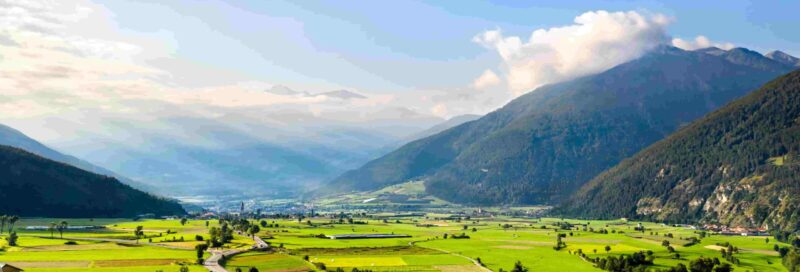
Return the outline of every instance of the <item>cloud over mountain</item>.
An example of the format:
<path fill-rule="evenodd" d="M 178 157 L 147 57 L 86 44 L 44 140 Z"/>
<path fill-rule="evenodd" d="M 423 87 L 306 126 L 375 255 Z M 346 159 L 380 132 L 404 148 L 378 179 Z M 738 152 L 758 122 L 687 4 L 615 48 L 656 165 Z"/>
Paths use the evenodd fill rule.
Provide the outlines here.
<path fill-rule="evenodd" d="M 686 40 L 679 38 L 672 38 L 672 45 L 679 48 L 686 50 L 694 50 L 711 47 L 716 47 L 724 50 L 728 50 L 734 48 L 735 46 L 734 44 L 726 42 L 714 42 L 705 36 L 699 35 L 693 40 Z"/>
<path fill-rule="evenodd" d="M 574 24 L 570 25 L 534 30 L 526 41 L 517 36 L 505 36 L 500 29 L 483 32 L 474 37 L 473 41 L 498 53 L 503 61 L 502 66 L 508 86 L 516 96 L 540 86 L 598 72 L 641 56 L 645 52 L 669 40 L 665 27 L 671 22 L 666 16 L 659 14 L 645 14 L 633 11 L 623 12 L 610 12 L 601 10 L 583 13 L 574 19 Z"/>

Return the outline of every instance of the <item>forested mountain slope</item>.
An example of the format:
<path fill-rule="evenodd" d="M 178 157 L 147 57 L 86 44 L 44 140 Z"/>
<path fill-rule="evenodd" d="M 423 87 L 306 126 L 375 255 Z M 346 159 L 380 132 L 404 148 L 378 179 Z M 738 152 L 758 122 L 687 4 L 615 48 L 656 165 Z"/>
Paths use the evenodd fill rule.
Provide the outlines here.
<path fill-rule="evenodd" d="M 795 71 L 770 82 L 758 90 L 693 123 L 595 178 L 555 211 L 564 215 L 597 218 L 615 218 L 626 217 L 677 222 L 692 222 L 699 220 L 737 226 L 766 226 L 794 231 L 800 229 L 800 71 Z"/>
<path fill-rule="evenodd" d="M 153 187 L 145 185 L 122 176 L 102 167 L 97 166 L 73 156 L 67 155 L 52 149 L 37 141 L 31 138 L 19 131 L 6 125 L 0 124 L 0 145 L 4 145 L 19 148 L 43 157 L 49 159 L 71 165 L 82 169 L 91 172 L 114 177 L 129 185 L 141 190 L 153 191 Z"/>
<path fill-rule="evenodd" d="M 132 217 L 140 214 L 151 213 L 158 215 L 180 215 L 185 213 L 181 205 L 176 202 L 154 196 L 132 188 L 111 177 L 98 175 L 69 165 L 44 158 L 20 149 L 2 145 L 0 149 L 0 201 L 0 213 L 34 217 L 80 217 L 84 218 L 103 217 L 113 218 L 122 217 Z"/>
<path fill-rule="evenodd" d="M 481 118 L 406 145 L 353 171 L 349 171 L 332 182 L 322 192 L 326 193 L 374 189 L 424 176 L 428 192 L 449 201 L 473 204 L 516 204 L 555 203 L 572 193 L 591 178 L 645 147 L 665 137 L 679 128 L 731 101 L 792 68 L 746 49 L 738 48 L 713 54 L 700 51 L 686 51 L 673 47 L 663 46 L 637 59 L 601 73 L 567 82 L 542 87 L 512 101 L 504 107 Z"/>

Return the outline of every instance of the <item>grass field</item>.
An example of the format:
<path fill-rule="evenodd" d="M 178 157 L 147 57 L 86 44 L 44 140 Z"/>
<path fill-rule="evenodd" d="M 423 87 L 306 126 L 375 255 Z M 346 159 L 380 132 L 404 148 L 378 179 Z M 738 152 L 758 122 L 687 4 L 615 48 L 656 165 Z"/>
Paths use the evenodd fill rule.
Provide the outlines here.
<path fill-rule="evenodd" d="M 361 268 L 376 271 L 483 271 L 472 262 L 478 258 L 491 270 L 510 270 L 517 260 L 534 271 L 599 271 L 593 264 L 580 258 L 576 252 L 581 251 L 591 258 L 633 253 L 639 251 L 653 251 L 656 258 L 651 269 L 666 268 L 703 256 L 721 258 L 718 244 L 729 243 L 741 249 L 735 256 L 741 261 L 735 267 L 736 271 L 786 271 L 773 247 L 777 243 L 771 238 L 768 243 L 763 237 L 725 236 L 708 236 L 689 246 L 689 237 L 700 237 L 696 230 L 644 222 L 645 233 L 633 231 L 638 222 L 565 220 L 575 225 L 571 230 L 558 230 L 554 225 L 559 219 L 528 219 L 504 217 L 471 219 L 460 222 L 433 219 L 450 216 L 444 213 L 431 216 L 385 220 L 354 219 L 364 224 L 333 224 L 330 218 L 317 218 L 307 221 L 268 219 L 266 223 L 279 226 L 263 228 L 259 234 L 276 249 L 271 252 L 250 252 L 230 258 L 225 265 L 231 271 L 255 267 L 262 271 L 314 271 L 316 263 L 322 263 L 331 270 Z M 149 220 L 134 222 L 128 220 L 106 219 L 85 220 L 69 219 L 70 225 L 104 225 L 107 229 L 65 233 L 62 240 L 57 232 L 52 239 L 48 231 L 27 231 L 21 228 L 31 225 L 42 225 L 61 219 L 23 219 L 17 224 L 20 237 L 18 246 L 10 247 L 0 238 L 0 261 L 21 267 L 28 271 L 177 271 L 181 264 L 193 263 L 195 256 L 194 248 L 196 235 L 207 237 L 206 221 L 194 220 L 182 226 L 178 220 Z M 406 238 L 368 239 L 327 239 L 319 235 L 346 234 L 378 234 L 407 234 Z M 229 247 L 245 248 L 253 244 L 249 238 L 238 236 Z M 139 245 L 129 244 L 136 241 L 131 231 L 137 226 L 143 226 L 147 237 L 139 240 Z M 553 248 L 558 234 L 563 234 L 566 247 L 557 251 Z M 662 244 L 666 239 L 680 256 L 677 260 Z M 128 243 L 120 243 L 103 240 L 79 240 L 93 238 L 123 240 Z M 452 239 L 452 234 L 467 234 L 470 239 Z M 191 271 L 205 271 L 201 266 L 189 265 Z M 596 230 L 605 229 L 609 233 L 590 232 L 590 228 Z M 78 245 L 65 245 L 72 238 Z M 208 226 L 215 226 L 217 221 L 210 221 Z"/>
<path fill-rule="evenodd" d="M 5 239 L 0 239 L 0 262 L 12 264 L 28 271 L 52 271 L 56 272 L 87 271 L 178 271 L 181 265 L 187 265 L 191 271 L 208 271 L 201 266 L 194 264 L 196 257 L 194 245 L 202 242 L 195 241 L 195 236 L 200 235 L 208 239 L 208 232 L 205 221 L 191 221 L 182 226 L 179 220 L 154 220 L 132 221 L 128 219 L 40 219 L 21 219 L 15 226 L 19 236 L 16 246 L 9 246 Z M 70 230 L 65 231 L 63 237 L 57 232 L 25 230 L 26 226 L 45 226 L 52 222 L 57 222 L 66 221 L 72 226 L 105 226 L 105 229 L 76 231 Z M 250 247 L 254 243 L 248 238 L 237 235 L 235 240 L 227 247 L 236 248 Z M 144 227 L 145 237 L 137 240 L 132 231 L 138 226 Z M 217 226 L 217 221 L 209 221 L 209 226 Z M 75 245 L 66 245 L 66 241 L 73 241 Z"/>

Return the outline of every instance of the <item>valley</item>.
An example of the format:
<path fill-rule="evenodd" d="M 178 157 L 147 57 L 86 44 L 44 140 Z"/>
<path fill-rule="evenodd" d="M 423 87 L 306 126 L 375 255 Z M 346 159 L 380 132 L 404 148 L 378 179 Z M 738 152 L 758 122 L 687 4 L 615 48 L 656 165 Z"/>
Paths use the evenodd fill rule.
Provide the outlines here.
<path fill-rule="evenodd" d="M 707 1 L 545 1 L 366 1 L 218 0 L 194 1 L 70 0 L 0 0 L 0 272 L 262 272 L 602 272 L 800 272 L 800 57 L 800 1 L 711 0 Z"/>
<path fill-rule="evenodd" d="M 478 216 L 467 213 L 447 214 L 426 213 L 415 216 L 385 213 L 379 214 L 332 214 L 306 216 L 248 218 L 250 224 L 262 226 L 255 234 L 269 244 L 269 249 L 250 251 L 226 258 L 223 266 L 229 271 L 254 267 L 261 271 L 322 271 L 357 270 L 365 271 L 511 271 L 516 262 L 539 271 L 598 271 L 592 260 L 643 252 L 652 263 L 647 269 L 668 269 L 682 263 L 689 267 L 691 261 L 703 256 L 725 260 L 720 253 L 729 244 L 736 248 L 733 269 L 745 271 L 785 271 L 775 247 L 792 247 L 769 236 L 723 235 L 686 226 L 672 226 L 655 223 L 620 220 L 603 221 L 503 216 Z M 207 271 L 196 262 L 195 246 L 206 243 L 196 237 L 210 240 L 209 229 L 220 226 L 217 220 L 188 220 L 183 223 L 178 219 L 144 219 L 137 221 L 122 219 L 63 219 L 73 226 L 103 226 L 95 230 L 66 230 L 63 234 L 25 229 L 31 226 L 45 225 L 62 219 L 22 219 L 15 226 L 19 236 L 15 246 L 1 243 L 0 261 L 30 271 L 177 271 L 184 266 L 191 271 Z M 247 235 L 236 233 L 230 242 L 222 246 L 223 250 L 249 250 L 256 242 Z M 331 239 L 325 236 L 345 234 L 391 234 L 408 235 L 400 238 Z M 141 226 L 144 234 L 137 238 L 132 232 L 137 226 Z M 558 239 L 563 243 L 558 249 L 554 248 Z M 205 252 L 203 258 L 210 258 L 212 254 Z"/>

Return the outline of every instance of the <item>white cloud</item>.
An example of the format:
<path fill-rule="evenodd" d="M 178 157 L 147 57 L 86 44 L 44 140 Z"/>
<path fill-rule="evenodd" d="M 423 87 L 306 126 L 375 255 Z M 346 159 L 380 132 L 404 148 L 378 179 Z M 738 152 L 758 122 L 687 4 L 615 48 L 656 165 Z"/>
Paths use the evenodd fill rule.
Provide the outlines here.
<path fill-rule="evenodd" d="M 693 40 L 684 40 L 680 38 L 676 38 L 672 39 L 672 45 L 679 48 L 686 50 L 693 50 L 711 47 L 713 46 L 724 50 L 728 50 L 734 48 L 735 46 L 734 44 L 727 42 L 714 42 L 704 36 L 700 35 Z"/>
<path fill-rule="evenodd" d="M 526 42 L 518 36 L 504 36 L 501 30 L 486 31 L 474 37 L 473 41 L 497 52 L 503 60 L 504 76 L 510 89 L 518 95 L 548 83 L 558 82 L 601 71 L 641 56 L 644 52 L 669 41 L 665 29 L 670 20 L 661 14 L 642 14 L 633 11 L 621 12 L 594 11 L 582 14 L 574 19 L 574 25 L 534 30 Z"/>
<path fill-rule="evenodd" d="M 487 69 L 477 78 L 473 82 L 472 86 L 476 89 L 484 89 L 488 87 L 494 86 L 501 83 L 501 80 L 497 74 L 491 70 Z"/>

